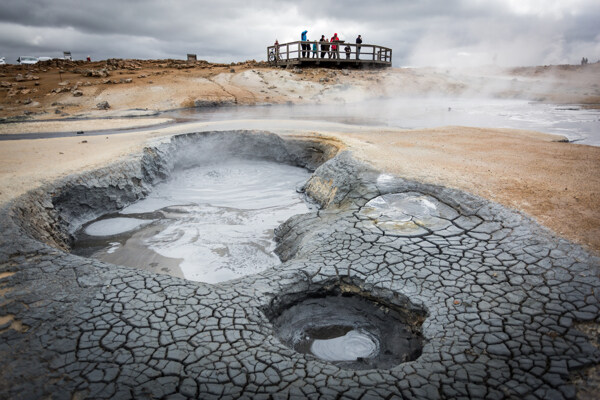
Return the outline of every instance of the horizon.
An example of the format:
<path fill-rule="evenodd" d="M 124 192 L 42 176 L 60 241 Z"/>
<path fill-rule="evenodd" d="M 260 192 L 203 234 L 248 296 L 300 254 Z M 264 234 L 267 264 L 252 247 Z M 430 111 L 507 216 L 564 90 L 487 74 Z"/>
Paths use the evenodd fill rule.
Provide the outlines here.
<path fill-rule="evenodd" d="M 581 66 L 581 59 L 579 62 L 558 64 L 542 64 L 520 65 L 507 65 L 485 64 L 473 66 L 452 66 L 430 65 L 422 65 L 418 66 L 414 65 L 393 65 L 388 68 L 405 69 L 425 69 L 430 68 L 434 69 L 461 70 L 466 70 L 474 68 L 498 68 L 502 69 L 519 68 L 549 67 L 572 66 Z M 91 63 L 105 62 L 112 59 L 128 61 L 140 61 L 144 62 L 157 61 L 182 61 L 187 62 L 187 53 L 184 57 L 178 58 L 171 57 L 169 58 L 139 58 L 117 57 L 111 57 L 100 59 L 92 59 Z M 238 61 L 224 62 L 216 62 L 198 58 L 196 62 L 206 62 L 210 64 L 231 66 L 236 65 L 255 62 L 256 63 L 267 63 L 266 56 L 265 59 L 255 60 L 257 59 L 250 59 Z M 71 61 L 76 62 L 82 62 L 87 63 L 85 56 L 80 58 L 73 56 Z M 9 62 L 9 60 L 5 60 L 7 66 L 22 66 L 16 62 Z M 29 54 L 24 54 L 20 57 L 48 57 L 45 55 L 36 56 Z M 600 63 L 600 59 L 593 61 L 589 61 L 586 65 L 591 65 Z M 68 61 L 62 57 L 58 56 L 51 59 L 54 60 L 61 60 Z M 326 65 L 319 68 L 329 68 Z M 22 64 L 25 65 L 33 65 L 31 64 Z"/>

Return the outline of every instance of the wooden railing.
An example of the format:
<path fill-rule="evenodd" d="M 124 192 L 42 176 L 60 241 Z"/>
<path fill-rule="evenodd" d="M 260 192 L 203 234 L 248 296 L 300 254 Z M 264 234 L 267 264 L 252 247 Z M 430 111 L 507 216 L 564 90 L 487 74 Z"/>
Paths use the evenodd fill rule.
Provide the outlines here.
<path fill-rule="evenodd" d="M 328 64 L 370 64 L 382 66 L 391 66 L 392 60 L 392 49 L 381 46 L 369 44 L 360 44 L 340 42 L 296 41 L 267 47 L 267 60 L 273 65 L 306 64 L 319 64 L 323 63 Z M 313 48 L 316 43 L 316 52 Z M 333 46 L 337 46 L 337 49 L 332 49 Z"/>

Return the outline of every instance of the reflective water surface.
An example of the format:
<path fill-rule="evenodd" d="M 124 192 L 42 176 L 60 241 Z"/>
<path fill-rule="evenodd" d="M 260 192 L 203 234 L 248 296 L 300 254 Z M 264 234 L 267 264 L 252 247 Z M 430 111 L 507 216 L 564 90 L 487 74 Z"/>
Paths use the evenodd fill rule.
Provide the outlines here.
<path fill-rule="evenodd" d="M 600 146 L 600 109 L 592 109 L 577 105 L 560 105 L 509 99 L 461 97 L 414 97 L 372 100 L 352 103 L 304 105 L 282 105 L 243 107 L 202 108 L 179 110 L 163 113 L 182 121 L 218 121 L 250 119 L 293 119 L 305 121 L 319 121 L 338 122 L 355 125 L 372 125 L 411 129 L 430 128 L 444 126 L 457 126 L 522 129 L 562 135 L 578 143 Z"/>
<path fill-rule="evenodd" d="M 367 331 L 351 329 L 344 335 L 321 339 L 307 337 L 312 343 L 310 347 L 310 352 L 314 355 L 323 360 L 330 361 L 355 361 L 362 358 L 367 358 L 375 356 L 379 350 L 379 344 L 377 338 Z"/>

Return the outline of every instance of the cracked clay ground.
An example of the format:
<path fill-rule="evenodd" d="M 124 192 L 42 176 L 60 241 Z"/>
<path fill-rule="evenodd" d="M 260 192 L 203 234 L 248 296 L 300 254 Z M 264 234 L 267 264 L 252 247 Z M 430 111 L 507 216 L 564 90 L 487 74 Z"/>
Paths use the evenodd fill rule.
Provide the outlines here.
<path fill-rule="evenodd" d="M 0 384 L 0 398 L 104 399 L 267 398 L 337 398 L 360 399 L 397 398 L 575 399 L 578 391 L 570 380 L 580 370 L 600 363 L 600 352 L 574 325 L 579 322 L 598 324 L 599 292 L 598 260 L 577 246 L 554 236 L 523 215 L 463 192 L 383 176 L 343 153 L 319 167 L 305 188 L 323 207 L 320 211 L 291 218 L 277 230 L 278 253 L 284 262 L 271 270 L 219 285 L 209 285 L 77 257 L 32 239 L 15 220 L 14 212 L 4 209 L 0 223 L 3 235 L 0 247 L 0 355 L 3 362 Z M 330 287 L 366 295 L 392 306 L 427 310 L 422 329 L 424 345 L 420 358 L 388 369 L 349 370 L 291 350 L 278 340 L 266 315 L 290 301 Z M 385 214 L 375 216 L 366 203 L 386 193 L 424 198 L 438 206 L 439 215 L 428 221 L 414 219 L 401 225 Z M 595 389 L 582 388 L 580 395 Z"/>

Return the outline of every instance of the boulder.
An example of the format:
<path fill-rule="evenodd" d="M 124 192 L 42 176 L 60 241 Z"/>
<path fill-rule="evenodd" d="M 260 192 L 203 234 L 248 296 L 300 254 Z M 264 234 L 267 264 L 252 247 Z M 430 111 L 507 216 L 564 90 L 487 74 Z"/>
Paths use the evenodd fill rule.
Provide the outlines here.
<path fill-rule="evenodd" d="M 96 107 L 101 110 L 106 110 L 110 108 L 110 106 L 108 102 L 107 101 L 103 101 L 99 103 L 97 103 Z"/>

